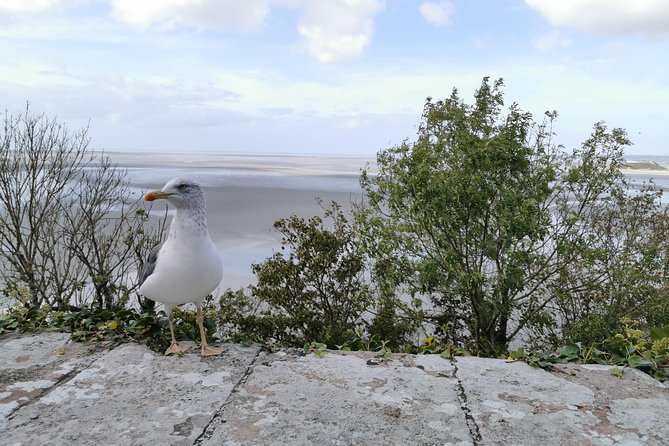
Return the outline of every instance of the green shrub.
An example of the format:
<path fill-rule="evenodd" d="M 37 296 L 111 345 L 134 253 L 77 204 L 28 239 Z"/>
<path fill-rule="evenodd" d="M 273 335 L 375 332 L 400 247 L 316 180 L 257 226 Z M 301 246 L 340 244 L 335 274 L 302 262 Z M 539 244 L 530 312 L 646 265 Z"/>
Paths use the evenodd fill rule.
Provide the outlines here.
<path fill-rule="evenodd" d="M 610 129 L 598 122 L 582 145 L 569 153 L 553 142 L 552 124 L 557 114 L 551 111 L 540 124 L 514 103 L 504 111 L 503 82 L 484 79 L 471 104 L 464 103 L 456 89 L 446 100 L 426 101 L 417 139 L 377 153 L 378 176 L 363 172 L 361 183 L 368 200 L 355 211 L 362 241 L 376 264 L 391 265 L 385 276 L 399 293 L 425 302 L 424 321 L 434 325 L 443 342 L 461 346 L 476 354 L 496 356 L 506 353 L 510 341 L 530 330 L 534 335 L 530 342 L 560 342 L 563 326 L 574 335 L 584 331 L 585 323 L 599 324 L 607 319 L 606 307 L 614 307 L 612 314 L 627 314 L 648 322 L 658 320 L 651 308 L 666 300 L 669 243 L 668 208 L 660 204 L 657 190 L 630 191 L 620 170 L 625 164 L 622 151 L 631 144 L 623 129 Z"/>
<path fill-rule="evenodd" d="M 276 221 L 274 227 L 281 235 L 282 250 L 260 264 L 254 264 L 252 268 L 257 277 L 257 284 L 250 287 L 253 298 L 260 302 L 259 315 L 251 315 L 251 320 L 263 331 L 263 335 L 281 344 L 302 345 L 307 342 L 316 341 L 322 342 L 332 347 L 343 343 L 359 324 L 363 323 L 363 316 L 372 304 L 371 290 L 366 278 L 366 264 L 355 233 L 338 204 L 333 202 L 328 208 L 324 208 L 324 219 L 318 216 L 307 219 L 294 216 Z"/>

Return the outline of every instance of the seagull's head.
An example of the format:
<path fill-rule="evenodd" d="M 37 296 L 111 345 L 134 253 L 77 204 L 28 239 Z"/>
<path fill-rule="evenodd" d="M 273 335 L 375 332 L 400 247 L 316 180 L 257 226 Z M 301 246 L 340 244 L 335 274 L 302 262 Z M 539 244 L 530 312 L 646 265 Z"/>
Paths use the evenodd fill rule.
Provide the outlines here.
<path fill-rule="evenodd" d="M 153 201 L 159 199 L 165 199 L 178 208 L 190 208 L 204 206 L 205 200 L 204 191 L 201 185 L 197 182 L 193 180 L 179 177 L 171 180 L 160 190 L 150 191 L 144 195 L 144 201 Z"/>

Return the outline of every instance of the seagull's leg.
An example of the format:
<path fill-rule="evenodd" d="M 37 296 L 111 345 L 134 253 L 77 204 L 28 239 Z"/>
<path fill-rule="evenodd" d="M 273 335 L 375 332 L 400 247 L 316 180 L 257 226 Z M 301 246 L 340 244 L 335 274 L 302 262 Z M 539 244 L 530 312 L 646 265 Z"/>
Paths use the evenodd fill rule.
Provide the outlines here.
<path fill-rule="evenodd" d="M 168 320 L 172 339 L 170 347 L 165 351 L 165 355 L 176 354 L 180 355 L 187 351 L 190 347 L 190 346 L 183 344 L 178 343 L 176 340 L 173 327 L 173 315 L 172 310 L 173 309 L 169 308 L 168 313 Z"/>
<path fill-rule="evenodd" d="M 212 347 L 207 344 L 205 330 L 203 326 L 203 313 L 201 308 L 198 304 L 197 309 L 197 315 L 196 320 L 200 331 L 201 339 L 201 356 L 213 356 L 218 355 L 224 352 L 226 350 L 223 348 L 218 348 Z"/>

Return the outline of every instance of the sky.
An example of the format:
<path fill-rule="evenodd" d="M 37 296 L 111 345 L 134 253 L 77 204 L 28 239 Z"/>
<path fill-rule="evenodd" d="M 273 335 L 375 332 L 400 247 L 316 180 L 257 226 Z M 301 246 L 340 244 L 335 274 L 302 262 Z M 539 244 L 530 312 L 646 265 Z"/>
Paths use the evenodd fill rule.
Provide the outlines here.
<path fill-rule="evenodd" d="M 587 138 L 596 122 L 626 129 L 634 144 L 627 155 L 669 155 L 669 0 L 87 0 L 0 0 L 0 107 L 11 114 L 23 113 L 28 102 L 32 113 L 45 113 L 75 130 L 88 125 L 92 148 L 114 151 L 261 153 L 317 153 L 333 155 L 369 155 L 415 138 L 426 98 L 447 98 L 454 87 L 467 103 L 485 76 L 504 79 L 505 104 L 517 103 L 541 122 L 544 111 L 557 110 L 556 141 L 571 150 Z"/>

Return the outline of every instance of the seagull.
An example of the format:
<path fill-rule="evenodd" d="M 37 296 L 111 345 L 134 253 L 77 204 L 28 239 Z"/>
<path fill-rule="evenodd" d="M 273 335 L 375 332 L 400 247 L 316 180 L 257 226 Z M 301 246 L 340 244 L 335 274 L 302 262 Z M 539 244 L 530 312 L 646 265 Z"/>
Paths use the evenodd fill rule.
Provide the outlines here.
<path fill-rule="evenodd" d="M 144 196 L 145 201 L 164 199 L 176 208 L 176 213 L 171 223 L 167 239 L 152 249 L 142 269 L 140 279 L 140 291 L 142 295 L 164 305 L 168 318 L 172 341 L 164 355 L 184 353 L 190 346 L 176 342 L 173 326 L 173 307 L 191 302 L 197 306 L 197 321 L 201 338 L 201 356 L 210 356 L 224 353 L 224 349 L 211 347 L 207 343 L 203 325 L 202 302 L 220 284 L 223 273 L 222 262 L 217 249 L 210 236 L 206 221 L 206 206 L 204 190 L 200 184 L 195 181 L 181 177 L 170 180 L 161 190 L 147 192 Z"/>

